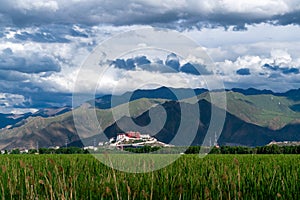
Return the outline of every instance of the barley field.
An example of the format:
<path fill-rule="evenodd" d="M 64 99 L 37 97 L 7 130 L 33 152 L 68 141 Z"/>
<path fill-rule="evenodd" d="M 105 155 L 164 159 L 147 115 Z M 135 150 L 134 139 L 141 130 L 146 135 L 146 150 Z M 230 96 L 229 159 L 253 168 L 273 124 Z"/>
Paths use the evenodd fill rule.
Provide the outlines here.
<path fill-rule="evenodd" d="M 157 171 L 145 173 L 126 173 L 111 168 L 101 163 L 91 155 L 0 155 L 0 199 L 123 199 L 244 199 L 300 199 L 300 155 L 210 155 L 200 159 L 198 155 L 184 155 L 170 165 Z"/>

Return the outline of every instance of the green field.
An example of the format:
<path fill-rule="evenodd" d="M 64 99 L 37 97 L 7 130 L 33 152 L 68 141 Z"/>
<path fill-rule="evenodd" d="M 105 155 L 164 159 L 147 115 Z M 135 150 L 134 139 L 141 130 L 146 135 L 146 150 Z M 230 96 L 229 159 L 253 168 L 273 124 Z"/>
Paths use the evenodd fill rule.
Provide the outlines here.
<path fill-rule="evenodd" d="M 1 155 L 0 160 L 0 199 L 300 199 L 300 155 L 209 155 L 202 159 L 195 155 L 184 155 L 167 167 L 154 172 L 130 174 L 111 169 L 100 162 L 90 155 Z"/>

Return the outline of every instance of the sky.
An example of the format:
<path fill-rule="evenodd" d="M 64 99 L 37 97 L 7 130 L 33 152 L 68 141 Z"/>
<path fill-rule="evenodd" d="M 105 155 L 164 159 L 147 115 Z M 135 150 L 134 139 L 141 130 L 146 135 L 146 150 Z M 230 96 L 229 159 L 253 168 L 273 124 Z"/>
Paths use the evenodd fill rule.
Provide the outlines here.
<path fill-rule="evenodd" d="M 0 0 L 1 5 L 0 10 L 0 113 L 16 113 L 33 112 L 39 108 L 71 105 L 74 86 L 80 67 L 95 48 L 103 42 L 127 31 L 152 27 L 177 31 L 192 40 L 203 48 L 214 64 L 214 68 L 206 69 L 206 65 L 202 65 L 202 76 L 209 76 L 213 73 L 221 77 L 226 88 L 249 88 L 268 89 L 279 92 L 300 88 L 300 4 L 298 0 L 201 0 L 155 0 L 130 0 L 118 1 L 96 0 L 15 0 Z M 138 87 L 138 83 L 142 77 L 158 77 L 170 86 L 177 87 L 185 87 L 182 77 L 194 87 L 204 86 L 199 80 L 198 75 L 182 68 L 189 61 L 181 57 L 177 72 L 167 73 L 160 70 L 147 70 L 135 63 L 137 67 L 128 69 L 128 66 L 111 65 L 111 69 L 105 78 L 106 83 L 97 89 L 98 94 L 109 93 L 117 84 L 119 93 Z M 168 54 L 163 58 L 145 58 L 152 63 L 162 62 L 166 66 Z"/>

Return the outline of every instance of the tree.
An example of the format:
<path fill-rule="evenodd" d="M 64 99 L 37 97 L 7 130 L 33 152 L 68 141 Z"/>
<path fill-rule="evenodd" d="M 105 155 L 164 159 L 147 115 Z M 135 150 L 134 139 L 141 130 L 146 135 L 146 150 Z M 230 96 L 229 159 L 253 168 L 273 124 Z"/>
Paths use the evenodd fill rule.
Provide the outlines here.
<path fill-rule="evenodd" d="M 20 150 L 18 149 L 13 149 L 11 152 L 11 154 L 20 154 Z"/>
<path fill-rule="evenodd" d="M 37 150 L 35 149 L 29 149 L 28 154 L 33 154 L 37 153 Z"/>

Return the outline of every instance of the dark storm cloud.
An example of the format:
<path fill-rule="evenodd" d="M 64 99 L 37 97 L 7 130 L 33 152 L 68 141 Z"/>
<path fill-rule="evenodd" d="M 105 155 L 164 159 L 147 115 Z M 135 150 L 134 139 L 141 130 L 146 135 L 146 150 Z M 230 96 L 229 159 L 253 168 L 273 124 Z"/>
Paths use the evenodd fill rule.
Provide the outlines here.
<path fill-rule="evenodd" d="M 0 27 L 0 37 L 4 37 L 10 32 L 14 33 L 12 37 L 6 40 L 18 43 L 18 42 L 29 41 L 40 43 L 71 43 L 72 41 L 67 37 L 82 38 L 88 38 L 91 34 L 91 27 L 89 27 L 82 25 L 81 26 L 69 24 L 68 25 L 64 24 L 42 24 L 44 25 L 36 26 L 34 25 L 24 29 L 15 27 Z"/>
<path fill-rule="evenodd" d="M 176 54 L 172 53 L 168 55 L 166 61 L 165 60 L 165 65 L 168 66 L 176 71 L 179 71 L 180 65 L 179 59 Z"/>
<path fill-rule="evenodd" d="M 117 60 L 111 62 L 111 66 L 116 67 L 114 68 L 136 71 L 134 70 L 141 69 L 147 71 L 153 72 L 168 73 L 173 73 L 182 72 L 187 74 L 198 75 L 209 75 L 213 73 L 209 71 L 208 71 L 205 65 L 204 65 L 197 63 L 189 63 L 191 62 L 186 63 L 181 66 L 180 60 L 177 56 L 176 54 L 172 53 L 170 54 L 169 54 L 164 62 L 161 60 L 152 61 L 152 62 L 145 56 L 139 56 L 134 58 L 122 59 L 115 59 Z"/>
<path fill-rule="evenodd" d="M 30 55 L 26 54 L 22 56 L 20 55 L 15 55 L 10 48 L 8 48 L 3 50 L 0 54 L 0 70 L 15 71 L 25 73 L 30 73 L 51 72 L 59 72 L 61 68 L 59 64 L 54 60 L 46 55 L 41 55 L 37 53 L 34 53 Z"/>
<path fill-rule="evenodd" d="M 263 65 L 263 68 L 265 68 L 275 71 L 279 70 L 279 66 L 275 65 L 274 66 L 266 63 L 266 64 Z"/>
<path fill-rule="evenodd" d="M 299 10 L 297 11 L 291 12 L 280 15 L 273 16 L 272 19 L 275 23 L 275 24 L 282 25 L 296 24 L 299 25 L 300 23 L 300 12 Z"/>
<path fill-rule="evenodd" d="M 0 80 L 13 81 L 24 81 L 29 79 L 28 75 L 26 74 L 14 71 L 0 70 Z"/>
<path fill-rule="evenodd" d="M 23 32 L 15 34 L 15 39 L 22 40 L 28 40 L 36 42 L 44 42 L 49 43 L 56 42 L 54 43 L 58 42 L 62 43 L 69 42 L 69 40 L 64 38 L 62 38 L 52 34 L 52 33 L 45 32 L 41 33 L 33 33 L 33 34 L 23 31 Z M 75 33 L 70 33 L 73 34 Z"/>
<path fill-rule="evenodd" d="M 206 66 L 201 64 L 195 63 L 188 63 L 190 62 L 187 63 L 180 67 L 180 71 L 184 73 L 196 75 L 211 75 L 212 73 L 212 72 L 207 70 Z"/>
<path fill-rule="evenodd" d="M 245 24 L 253 24 L 262 22 L 285 25 L 290 24 L 299 24 L 299 4 L 297 0 L 285 1 L 273 1 L 269 0 L 263 1 L 242 1 L 238 3 L 231 1 L 192 0 L 172 1 L 158 1 L 146 0 L 140 1 L 136 0 L 120 1 L 107 1 L 101 0 L 79 1 L 72 2 L 68 0 L 56 1 L 33 1 L 21 0 L 16 2 L 7 0 L 2 0 L 0 11 L 0 19 L 3 24 L 12 23 L 19 26 L 38 24 L 43 24 L 64 23 L 92 25 L 101 24 L 110 24 L 118 26 L 139 24 L 181 29 L 193 28 L 222 26 L 226 27 L 230 26 L 234 26 L 234 30 L 245 30 Z"/>
<path fill-rule="evenodd" d="M 251 75 L 250 70 L 249 68 L 242 68 L 238 70 L 235 72 L 239 75 Z"/>
<path fill-rule="evenodd" d="M 282 68 L 282 73 L 285 74 L 299 74 L 299 69 L 297 68 L 291 67 L 293 68 L 289 68 L 285 67 L 287 68 Z"/>
<path fill-rule="evenodd" d="M 300 24 L 300 9 L 298 0 L 271 0 L 261 1 L 255 0 L 251 1 L 241 0 L 237 2 L 225 0 L 216 1 L 206 0 L 156 0 L 129 0 L 125 1 L 85 0 L 21 0 L 15 1 L 1 0 L 0 13 L 0 33 L 2 48 L 8 48 L 0 51 L 0 92 L 4 93 L 19 94 L 30 100 L 30 105 L 24 104 L 26 106 L 35 108 L 57 106 L 64 104 L 71 104 L 71 94 L 69 94 L 72 82 L 68 75 L 71 70 L 64 70 L 70 67 L 76 67 L 84 56 L 80 56 L 88 53 L 98 41 L 106 36 L 127 28 L 133 28 L 129 25 L 149 25 L 157 27 L 185 30 L 193 28 L 208 28 L 223 27 L 230 30 L 239 31 L 252 30 L 247 24 L 269 23 L 268 26 L 279 25 Z M 144 56 L 128 59 L 120 59 L 113 62 L 114 66 L 125 70 L 146 71 L 164 73 L 171 73 L 175 77 L 175 72 L 197 75 L 208 75 L 212 73 L 203 65 L 186 61 L 180 63 L 175 56 L 161 60 L 151 61 Z M 264 78 L 268 76 L 275 81 L 284 79 L 288 82 L 298 81 L 299 73 L 298 65 L 277 66 L 271 65 L 263 68 Z M 242 80 L 246 80 L 244 84 L 248 87 L 257 72 L 247 65 L 230 70 L 233 74 L 250 75 L 246 68 L 251 68 L 251 76 L 238 76 Z M 221 46 L 226 39 L 231 46 L 236 37 L 231 34 L 229 39 L 221 36 L 222 40 L 207 40 L 209 44 L 214 42 Z M 255 35 L 254 43 L 260 37 L 264 39 L 260 34 L 252 34 Z M 282 33 L 278 32 L 274 33 L 279 39 Z M 260 68 L 265 62 L 261 62 L 256 66 Z M 281 82 L 273 85 L 282 86 Z M 250 51 L 244 54 L 253 54 Z M 241 83 L 234 82 L 235 86 Z M 294 34 L 288 37 L 294 38 Z M 266 85 L 265 81 L 260 85 Z M 241 37 L 241 42 L 245 39 Z M 236 71 L 239 68 L 245 68 Z M 271 87 L 273 82 L 269 83 Z"/>
<path fill-rule="evenodd" d="M 31 93 L 27 95 L 30 97 L 32 106 L 30 107 L 41 108 L 57 107 L 64 106 L 70 106 L 72 103 L 72 94 L 68 93 L 47 92 L 46 92 L 42 91 L 41 93 Z"/>
<path fill-rule="evenodd" d="M 35 108 L 39 109 L 42 108 L 57 107 L 55 106 L 69 105 L 69 107 L 72 103 L 72 94 L 70 93 L 56 92 L 52 92 L 46 91 L 42 88 L 31 82 L 26 82 L 15 80 L 11 80 L 9 81 L 0 79 L 0 93 L 20 94 L 20 95 L 24 96 L 25 99 L 29 99 L 31 100 L 27 102 L 21 107 L 26 108 Z M 0 78 L 2 75 L 0 70 L 0 72 Z"/>
<path fill-rule="evenodd" d="M 287 75 L 290 74 L 299 74 L 300 72 L 298 68 L 293 67 L 289 67 L 274 65 L 266 63 L 266 64 L 263 65 L 263 68 L 273 71 L 277 71 Z"/>
<path fill-rule="evenodd" d="M 146 56 L 139 56 L 134 59 L 134 60 L 137 65 L 146 65 L 151 63 L 150 60 L 148 60 Z"/>

